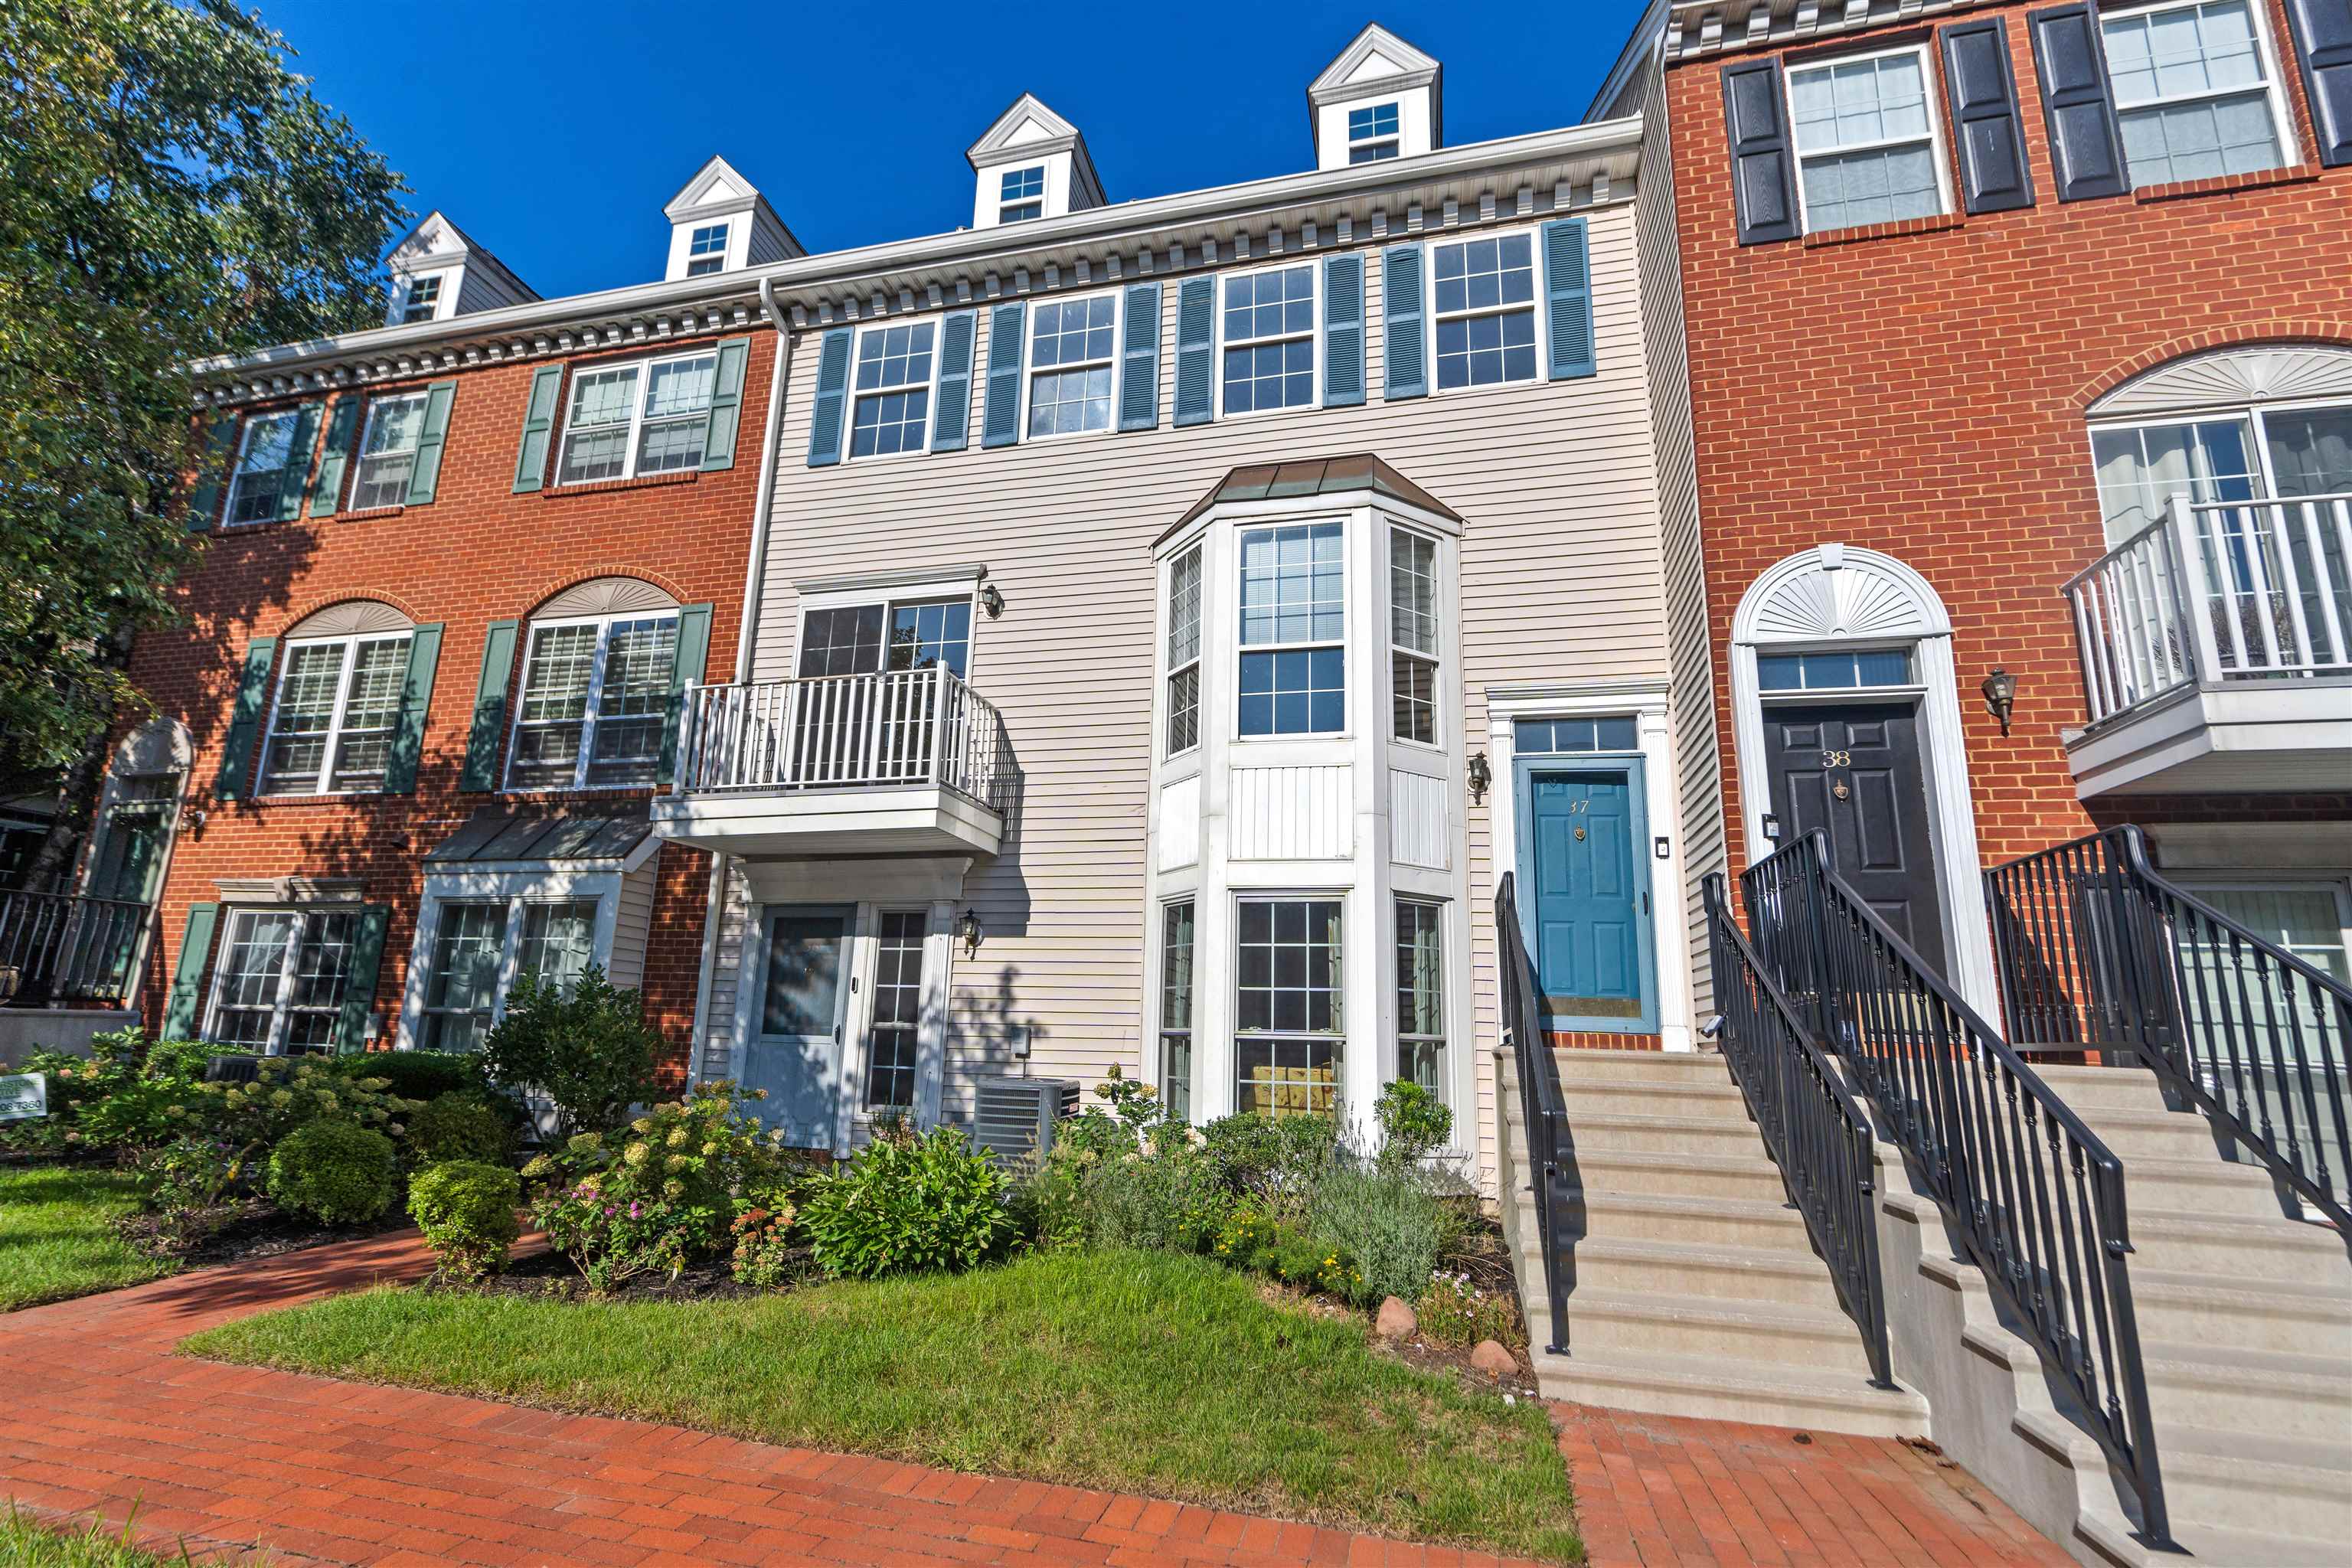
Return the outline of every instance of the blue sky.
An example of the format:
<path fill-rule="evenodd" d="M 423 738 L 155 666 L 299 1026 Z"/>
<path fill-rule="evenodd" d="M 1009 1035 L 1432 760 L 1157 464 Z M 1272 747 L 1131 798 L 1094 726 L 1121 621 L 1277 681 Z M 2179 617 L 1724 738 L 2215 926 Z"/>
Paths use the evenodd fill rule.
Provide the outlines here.
<path fill-rule="evenodd" d="M 962 153 L 1022 90 L 1031 90 L 1081 128 L 1112 201 L 1216 185 L 1311 166 L 1305 85 L 1370 19 L 1444 61 L 1445 141 L 1454 145 L 1575 122 L 1640 11 L 1640 0 L 1413 0 L 1380 8 L 1280 0 L 1181 8 L 1078 6 L 1035 26 L 1010 7 L 796 0 L 763 4 L 623 0 L 475 5 L 411 16 L 340 0 L 250 0 L 299 52 L 296 66 L 408 180 L 416 214 L 439 206 L 547 298 L 658 279 L 668 235 L 660 206 L 716 152 L 750 177 L 812 251 L 939 232 L 970 221 L 972 177 Z"/>

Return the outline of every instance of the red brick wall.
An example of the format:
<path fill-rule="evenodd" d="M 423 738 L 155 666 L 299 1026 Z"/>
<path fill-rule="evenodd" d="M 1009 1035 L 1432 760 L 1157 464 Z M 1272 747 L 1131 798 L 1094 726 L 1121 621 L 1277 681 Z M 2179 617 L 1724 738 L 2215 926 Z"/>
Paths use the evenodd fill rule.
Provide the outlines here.
<path fill-rule="evenodd" d="M 708 661 L 698 679 L 727 680 L 733 671 L 775 334 L 752 332 L 733 468 L 517 495 L 511 489 L 533 363 L 459 371 L 435 502 L 417 508 L 215 530 L 178 593 L 182 622 L 138 640 L 131 673 L 159 712 L 184 720 L 195 747 L 189 800 L 206 818 L 180 831 L 163 893 L 159 951 L 150 961 L 142 995 L 144 1016 L 156 1021 L 178 960 L 189 904 L 217 898 L 216 879 L 300 874 L 360 878 L 368 900 L 392 906 L 374 1005 L 385 1021 L 384 1044 L 397 1025 L 421 890 L 420 858 L 479 807 L 516 800 L 593 809 L 646 794 L 503 795 L 458 790 L 488 622 L 526 616 L 550 595 L 583 578 L 621 574 L 656 582 L 683 604 L 713 604 Z M 313 610 L 351 598 L 378 598 L 445 630 L 414 795 L 222 802 L 213 796 L 232 700 L 249 640 L 279 635 Z M 690 1039 L 708 889 L 706 856 L 665 845 L 643 984 L 648 1016 L 667 1037 L 682 1070 Z M 571 369 L 643 355 L 581 356 Z M 342 396 L 413 389 L 434 376 Z"/>
<path fill-rule="evenodd" d="M 2301 168 L 2238 187 L 2058 203 L 2023 5 L 1969 11 L 2005 17 L 2038 205 L 2024 211 L 1891 226 L 1840 241 L 1738 246 L 1718 58 L 1675 66 L 1667 73 L 1713 652 L 1718 689 L 1727 693 L 1729 623 L 1743 594 L 1765 568 L 1816 542 L 1840 542 L 1895 554 L 1927 577 L 1949 608 L 1981 854 L 1992 864 L 2091 830 L 2094 817 L 2077 805 L 2059 731 L 2084 722 L 2078 664 L 2060 585 L 2105 551 L 2083 415 L 2087 404 L 2133 373 L 2200 347 L 2271 341 L 2352 342 L 2352 169 Z M 2233 798 L 2230 816 L 2352 816 L 2352 797 Z M 1732 864 L 1746 863 L 1729 701 L 1717 704 Z M 1974 689 L 1997 664 L 2020 678 L 2012 735 L 2004 740 Z M 2283 16 L 2272 16 L 2304 158 L 2315 143 Z M 2099 820 L 2150 819 L 2121 801 Z M 1843 37 L 1784 50 L 1791 56 L 1843 46 Z"/>

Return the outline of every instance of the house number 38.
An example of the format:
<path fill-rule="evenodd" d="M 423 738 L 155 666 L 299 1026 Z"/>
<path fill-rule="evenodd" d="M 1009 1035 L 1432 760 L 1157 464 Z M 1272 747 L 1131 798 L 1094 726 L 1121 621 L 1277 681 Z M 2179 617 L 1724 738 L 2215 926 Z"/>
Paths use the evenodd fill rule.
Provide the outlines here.
<path fill-rule="evenodd" d="M 1851 765 L 1851 752 L 1845 750 L 1831 750 L 1822 752 L 1822 766 L 1827 767 L 1846 767 Z"/>

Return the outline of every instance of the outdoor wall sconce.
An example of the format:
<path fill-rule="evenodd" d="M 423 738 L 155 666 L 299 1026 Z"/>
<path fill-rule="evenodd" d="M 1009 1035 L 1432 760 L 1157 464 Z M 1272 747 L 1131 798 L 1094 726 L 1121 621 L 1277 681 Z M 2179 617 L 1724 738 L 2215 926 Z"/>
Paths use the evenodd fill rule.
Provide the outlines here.
<path fill-rule="evenodd" d="M 1471 755 L 1468 763 L 1468 782 L 1473 804 L 1482 803 L 1491 784 L 1491 772 L 1486 754 L 1483 752 Z"/>
<path fill-rule="evenodd" d="M 982 924 L 972 911 L 968 909 L 959 916 L 954 928 L 954 934 L 964 945 L 965 956 L 969 959 L 974 956 L 984 934 Z"/>
<path fill-rule="evenodd" d="M 2018 682 L 2017 678 L 1997 666 L 1983 680 L 1980 687 L 1988 712 L 1999 721 L 2000 735 L 2010 737 L 2012 714 Z"/>
<path fill-rule="evenodd" d="M 1762 835 L 1767 841 L 1776 843 L 1780 839 L 1782 830 L 1780 822 L 1776 814 L 1767 812 L 1762 815 L 1760 824 Z"/>
<path fill-rule="evenodd" d="M 1002 593 L 992 582 L 982 584 L 980 593 L 980 604 L 991 620 L 1001 617 L 1006 605 Z"/>
<path fill-rule="evenodd" d="M 1668 837 L 1664 836 L 1656 836 L 1654 841 L 1654 855 L 1657 859 L 1664 860 L 1670 858 L 1670 845 Z"/>

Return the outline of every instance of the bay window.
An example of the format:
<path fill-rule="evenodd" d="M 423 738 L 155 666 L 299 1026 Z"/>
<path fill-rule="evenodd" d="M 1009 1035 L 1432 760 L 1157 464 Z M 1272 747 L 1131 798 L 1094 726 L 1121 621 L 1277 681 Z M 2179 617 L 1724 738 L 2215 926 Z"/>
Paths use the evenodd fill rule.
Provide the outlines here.
<path fill-rule="evenodd" d="M 541 621 L 532 623 L 507 782 L 509 789 L 628 788 L 655 784 L 674 684 L 679 618 L 676 610 L 666 613 Z"/>
<path fill-rule="evenodd" d="M 1343 523 L 1328 521 L 1248 531 L 1240 535 L 1240 637 L 1238 730 L 1243 737 L 1337 733 L 1345 727 L 1345 605 Z"/>
<path fill-rule="evenodd" d="M 529 974 L 568 990 L 595 959 L 600 899 L 572 897 L 540 898 L 519 896 L 428 898 L 425 918 L 432 926 L 431 941 L 423 947 L 426 969 L 415 1042 L 421 1049 L 477 1050 L 490 1029 L 514 981 Z"/>
<path fill-rule="evenodd" d="M 1235 983 L 1236 1110 L 1264 1115 L 1330 1114 L 1337 1110 L 1345 1035 L 1341 996 L 1342 905 L 1337 899 L 1245 899 L 1239 903 Z"/>
<path fill-rule="evenodd" d="M 1188 899 L 1163 905 L 1161 962 L 1160 983 L 1160 1077 L 1162 1109 L 1171 1121 L 1187 1121 L 1191 1119 L 1192 1067 L 1193 969 L 1195 905 Z"/>
<path fill-rule="evenodd" d="M 401 711 L 412 639 L 410 631 L 382 635 L 289 642 L 270 717 L 261 773 L 261 791 L 268 795 L 310 795 L 377 790 L 383 785 Z"/>
<path fill-rule="evenodd" d="M 715 350 L 575 373 L 563 430 L 558 483 L 567 484 L 630 478 L 698 468 L 703 460 L 717 377 L 718 354 Z"/>
<path fill-rule="evenodd" d="M 1426 901 L 1402 899 L 1395 900 L 1397 1021 L 1393 1076 L 1398 1081 L 1411 1081 L 1442 1098 L 1446 1094 L 1445 1048 L 1447 1033 L 1444 1008 L 1443 906 Z"/>
<path fill-rule="evenodd" d="M 1202 550 L 1197 544 L 1171 564 L 1169 583 L 1169 629 L 1166 653 L 1168 704 L 1166 753 L 1171 757 L 1196 747 L 1200 742 L 1201 631 Z"/>
<path fill-rule="evenodd" d="M 1392 732 L 1397 739 L 1433 745 L 1438 742 L 1436 702 L 1438 638 L 1436 572 L 1437 546 L 1433 540 L 1402 528 L 1390 529 L 1390 558 Z"/>

